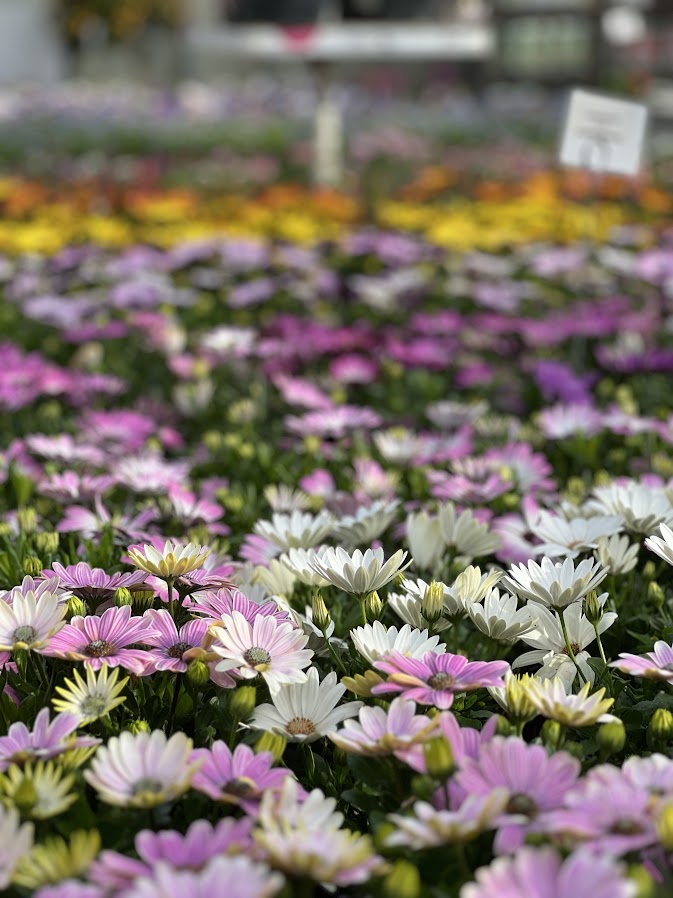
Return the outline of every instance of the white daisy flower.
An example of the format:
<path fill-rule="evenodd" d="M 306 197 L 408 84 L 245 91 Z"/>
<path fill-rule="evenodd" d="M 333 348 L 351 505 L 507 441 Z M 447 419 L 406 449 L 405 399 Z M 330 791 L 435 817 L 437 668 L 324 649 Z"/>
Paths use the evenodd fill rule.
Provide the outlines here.
<path fill-rule="evenodd" d="M 445 545 L 444 538 L 441 531 L 438 517 L 430 515 L 425 511 L 408 514 L 406 520 L 406 538 L 416 567 L 422 570 L 433 570 L 439 563 L 442 557 Z"/>
<path fill-rule="evenodd" d="M 418 630 L 427 630 L 430 626 L 430 622 L 422 615 L 422 601 L 428 584 L 421 580 L 414 581 L 405 579 L 403 583 L 406 594 L 388 593 L 387 604 L 405 623 Z M 431 624 L 435 632 L 440 632 L 450 627 L 450 622 L 443 617 Z M 447 595 L 448 588 L 444 584 L 444 594 Z"/>
<path fill-rule="evenodd" d="M 269 595 L 279 596 L 286 598 L 290 598 L 294 591 L 296 578 L 289 568 L 281 563 L 280 559 L 271 559 L 267 567 L 261 566 L 256 567 L 253 574 L 253 581 L 260 584 L 268 591 Z"/>
<path fill-rule="evenodd" d="M 11 605 L 7 600 L 0 600 L 0 650 L 5 651 L 28 650 L 39 650 L 47 645 L 48 640 L 64 626 L 64 618 L 67 608 L 60 600 L 57 594 L 52 592 L 43 592 L 38 599 L 33 591 L 23 592 L 20 588 L 8 594 L 12 601 Z"/>
<path fill-rule="evenodd" d="M 645 539 L 645 546 L 660 557 L 670 565 L 673 565 L 673 532 L 666 524 L 661 523 L 659 527 L 661 537 L 653 535 Z"/>
<path fill-rule="evenodd" d="M 569 686 L 574 680 L 578 672 L 568 654 L 559 615 L 539 604 L 532 603 L 528 606 L 534 617 L 535 627 L 527 633 L 521 636 L 521 640 L 534 649 L 519 656 L 512 664 L 512 670 L 532 665 L 543 665 L 535 674 L 542 680 L 558 676 Z M 568 635 L 568 639 L 581 671 L 586 680 L 593 682 L 595 675 L 588 663 L 590 656 L 586 649 L 596 640 L 596 633 L 593 626 L 584 615 L 581 602 L 570 604 L 563 612 Z M 597 626 L 600 635 L 613 624 L 617 617 L 616 612 L 605 612 Z M 607 592 L 597 599 L 602 606 L 607 599 Z"/>
<path fill-rule="evenodd" d="M 337 682 L 337 674 L 333 670 L 320 683 L 317 669 L 312 667 L 308 670 L 305 682 L 280 685 L 272 696 L 273 704 L 264 704 L 257 707 L 249 723 L 249 727 L 274 732 L 293 742 L 313 742 L 333 731 L 342 720 L 357 715 L 363 704 L 360 700 L 337 706 L 347 688 Z"/>
<path fill-rule="evenodd" d="M 568 520 L 560 516 L 541 510 L 532 524 L 531 529 L 533 534 L 544 543 L 538 547 L 539 552 L 549 557 L 564 557 L 575 558 L 581 553 L 597 547 L 598 541 L 601 537 L 605 538 L 618 534 L 622 527 L 622 517 L 614 515 L 602 515 L 589 518 L 575 518 Z"/>
<path fill-rule="evenodd" d="M 14 808 L 6 808 L 0 805 L 0 890 L 8 889 L 16 867 L 21 859 L 29 853 L 33 845 L 34 828 L 32 823 L 27 822 L 22 824 L 19 812 Z"/>
<path fill-rule="evenodd" d="M 303 491 L 298 489 L 293 489 L 285 484 L 269 484 L 264 488 L 263 495 L 270 506 L 273 512 L 287 514 L 296 511 L 307 511 L 312 507 L 313 501 L 311 497 Z"/>
<path fill-rule="evenodd" d="M 316 572 L 310 564 L 314 557 L 322 557 L 327 547 L 322 546 L 316 549 L 312 548 L 305 549 L 295 548 L 290 548 L 287 553 L 283 553 L 278 560 L 304 585 L 320 588 L 329 585 L 329 581 Z"/>
<path fill-rule="evenodd" d="M 522 563 L 511 568 L 503 583 L 506 588 L 529 601 L 543 604 L 558 610 L 580 600 L 604 579 L 609 571 L 590 559 L 585 559 L 575 568 L 572 558 L 566 558 L 564 562 L 555 563 L 545 556 L 539 565 L 534 561 L 529 561 L 527 566 Z"/>
<path fill-rule="evenodd" d="M 372 623 L 351 630 L 350 635 L 354 645 L 359 654 L 372 664 L 384 655 L 392 651 L 397 651 L 408 657 L 421 658 L 427 652 L 442 654 L 446 652 L 446 647 L 443 643 L 439 645 L 439 635 L 429 637 L 427 629 L 416 629 L 407 624 L 398 629 L 394 627 L 386 627 L 379 620 Z"/>
<path fill-rule="evenodd" d="M 490 531 L 488 525 L 481 522 L 467 509 L 457 516 L 455 505 L 451 501 L 441 505 L 438 512 L 439 525 L 442 536 L 446 545 L 454 548 L 457 555 L 470 559 L 490 555 L 500 547 L 500 541 L 498 536 Z"/>
<path fill-rule="evenodd" d="M 613 721 L 612 715 L 606 714 L 614 702 L 612 698 L 604 699 L 605 689 L 601 688 L 596 693 L 588 694 L 592 684 L 586 682 L 577 694 L 568 694 L 561 679 L 557 678 L 544 680 L 534 679 L 529 682 L 526 687 L 527 694 L 538 713 L 547 718 L 558 722 L 566 726 L 575 727 L 589 726 L 603 721 L 603 717 Z"/>
<path fill-rule="evenodd" d="M 167 540 L 161 553 L 150 544 L 138 545 L 129 547 L 128 554 L 134 565 L 138 568 L 163 579 L 176 578 L 200 568 L 210 552 L 210 548 L 198 546 L 190 542 L 185 547 Z"/>
<path fill-rule="evenodd" d="M 348 549 L 352 549 L 362 545 L 368 545 L 381 536 L 391 523 L 395 517 L 399 504 L 398 500 L 387 502 L 383 500 L 378 500 L 368 507 L 359 507 L 354 515 L 341 517 L 335 524 L 332 531 L 334 539 Z"/>
<path fill-rule="evenodd" d="M 400 549 L 385 561 L 383 548 L 367 549 L 364 554 L 359 550 L 355 550 L 351 555 L 339 546 L 337 549 L 327 548 L 321 557 L 314 557 L 310 562 L 314 570 L 334 585 L 348 593 L 360 596 L 364 596 L 381 588 L 389 582 L 401 571 L 411 564 L 411 559 L 404 565 L 407 553 Z"/>
<path fill-rule="evenodd" d="M 634 533 L 650 534 L 660 523 L 673 524 L 673 506 L 663 489 L 650 486 L 632 480 L 622 483 L 611 483 L 605 486 L 593 488 L 594 498 L 587 505 L 603 514 L 620 515 L 624 522 L 624 529 Z"/>
<path fill-rule="evenodd" d="M 614 535 L 608 538 L 599 538 L 594 554 L 597 560 L 613 575 L 623 575 L 634 569 L 638 561 L 640 547 L 637 543 L 631 544 L 627 536 Z"/>
<path fill-rule="evenodd" d="M 210 632 L 216 640 L 211 649 L 222 658 L 215 666 L 215 671 L 235 671 L 238 676 L 248 679 L 261 675 L 272 690 L 282 683 L 303 682 L 306 678 L 304 670 L 310 663 L 314 652 L 304 648 L 309 636 L 289 622 L 277 620 L 274 616 L 257 615 L 252 623 L 236 610 L 230 615 L 223 615 L 222 626 L 212 626 Z"/>
<path fill-rule="evenodd" d="M 381 456 L 389 463 L 403 466 L 409 463 L 419 450 L 419 441 L 416 434 L 404 427 L 398 427 L 385 430 L 380 430 L 373 433 L 372 439 Z"/>
<path fill-rule="evenodd" d="M 518 638 L 532 630 L 535 626 L 535 620 L 529 607 L 525 607 L 517 610 L 517 597 L 506 593 L 501 594 L 497 588 L 493 588 L 484 596 L 483 604 L 479 602 L 470 603 L 466 606 L 468 614 L 475 625 L 481 632 L 493 639 L 507 643 L 512 643 Z"/>
<path fill-rule="evenodd" d="M 271 521 L 265 520 L 257 521 L 254 526 L 254 532 L 262 536 L 285 551 L 291 548 L 310 548 L 320 543 L 332 530 L 334 523 L 334 517 L 326 511 L 322 511 L 316 516 L 296 510 L 289 514 L 273 513 Z"/>

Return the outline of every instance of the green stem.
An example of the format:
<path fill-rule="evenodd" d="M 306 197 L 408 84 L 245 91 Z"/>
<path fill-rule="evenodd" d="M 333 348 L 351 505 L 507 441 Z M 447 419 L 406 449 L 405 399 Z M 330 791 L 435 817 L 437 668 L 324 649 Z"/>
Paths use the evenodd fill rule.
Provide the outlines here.
<path fill-rule="evenodd" d="M 167 585 L 168 607 L 169 614 L 174 618 L 174 606 L 173 587 L 174 581 L 172 577 L 171 577 L 166 580 Z"/>
<path fill-rule="evenodd" d="M 361 611 L 362 621 L 363 626 L 366 626 L 368 622 L 367 619 L 365 603 L 365 598 L 358 597 L 359 602 Z"/>
<path fill-rule="evenodd" d="M 596 635 L 596 638 L 601 658 L 604 664 L 607 666 L 607 662 L 606 657 L 602 643 L 600 634 L 598 628 L 596 624 L 593 624 Z"/>
<path fill-rule="evenodd" d="M 166 732 L 169 737 L 172 732 L 178 701 L 182 685 L 183 678 L 183 674 L 177 674 L 172 701 L 167 722 Z"/>
<path fill-rule="evenodd" d="M 31 651 L 28 652 L 30 661 L 35 672 L 40 686 L 44 690 L 45 688 L 45 682 L 37 657 L 35 653 Z"/>
<path fill-rule="evenodd" d="M 304 758 L 307 779 L 310 785 L 313 785 L 315 774 L 315 759 L 312 751 L 310 747 L 307 743 L 302 743 L 302 751 Z"/>
<path fill-rule="evenodd" d="M 562 631 L 568 653 L 579 675 L 581 683 L 584 683 L 586 679 L 582 673 L 577 661 L 569 640 L 567 629 L 564 617 L 564 609 L 560 609 L 559 614 Z"/>
<path fill-rule="evenodd" d="M 330 655 L 338 667 L 344 674 L 348 675 L 348 671 L 341 659 L 338 656 L 327 635 L 325 630 L 323 633 L 327 646 Z"/>

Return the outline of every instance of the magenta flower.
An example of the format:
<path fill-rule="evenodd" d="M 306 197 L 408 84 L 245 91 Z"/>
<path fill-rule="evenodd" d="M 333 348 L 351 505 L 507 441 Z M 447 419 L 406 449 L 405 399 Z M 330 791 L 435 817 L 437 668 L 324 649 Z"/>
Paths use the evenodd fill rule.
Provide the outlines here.
<path fill-rule="evenodd" d="M 151 878 L 141 877 L 127 893 L 127 898 L 195 898 L 257 898 L 270 898 L 280 890 L 284 882 L 282 875 L 270 872 L 269 868 L 244 856 L 234 857 L 215 857 L 200 871 L 183 870 L 177 871 L 167 862 L 161 862 L 154 870 Z"/>
<path fill-rule="evenodd" d="M 361 708 L 357 719 L 352 718 L 344 721 L 344 726 L 336 732 L 329 733 L 328 738 L 345 751 L 372 757 L 393 754 L 404 762 L 411 748 L 425 742 L 437 733 L 438 724 L 436 719 L 415 713 L 416 707 L 414 702 L 397 696 L 392 702 L 387 711 L 380 707 L 365 706 Z"/>
<path fill-rule="evenodd" d="M 520 823 L 507 823 L 499 829 L 494 847 L 496 853 L 511 853 L 521 847 L 527 834 L 536 831 L 536 819 L 540 813 L 560 808 L 567 792 L 576 784 L 580 771 L 580 762 L 566 752 L 558 751 L 550 757 L 542 746 L 528 744 L 518 737 L 496 737 L 481 747 L 478 758 L 465 757 L 451 785 L 451 798 L 453 807 L 461 804 L 467 796 L 487 795 L 497 788 L 507 788 L 509 799 L 504 811 L 504 815 L 516 815 L 522 818 Z"/>
<path fill-rule="evenodd" d="M 0 772 L 4 772 L 11 764 L 22 764 L 27 761 L 48 760 L 75 748 L 92 748 L 99 744 L 101 740 L 93 737 L 84 736 L 76 737 L 74 734 L 79 724 L 79 718 L 75 715 L 67 713 L 58 714 L 50 723 L 48 708 L 42 708 L 36 716 L 32 731 L 22 722 L 16 722 L 11 725 L 6 736 L 0 737 Z"/>
<path fill-rule="evenodd" d="M 148 618 L 131 616 L 131 606 L 109 608 L 100 616 L 76 616 L 55 635 L 49 641 L 42 654 L 85 662 L 95 670 L 105 664 L 109 667 L 121 666 L 138 676 L 145 674 L 153 659 L 149 652 L 129 647 L 134 644 L 143 643 L 148 636 L 155 635 Z"/>
<path fill-rule="evenodd" d="M 198 820 L 192 823 L 185 834 L 172 830 L 159 831 L 143 830 L 135 836 L 135 848 L 140 859 L 131 858 L 111 850 L 104 850 L 88 871 L 88 876 L 93 882 L 109 891 L 126 890 L 141 876 L 151 876 L 153 868 L 162 861 L 168 862 L 176 869 L 200 870 L 211 858 L 219 855 L 244 853 L 252 846 L 251 831 L 254 821 L 250 818 L 236 819 L 229 817 L 221 820 L 214 826 L 206 820 Z"/>
<path fill-rule="evenodd" d="M 442 710 L 447 710 L 452 706 L 454 694 L 488 686 L 504 686 L 503 677 L 510 665 L 504 661 L 482 662 L 469 662 L 464 656 L 447 653 L 440 655 L 430 652 L 425 653 L 422 659 L 409 658 L 394 650 L 375 663 L 374 667 L 388 674 L 388 680 L 372 689 L 372 694 L 384 694 L 390 692 L 400 692 L 408 699 L 426 705 L 433 705 Z"/>
<path fill-rule="evenodd" d="M 143 637 L 144 644 L 151 647 L 150 660 L 145 673 L 166 670 L 177 672 L 185 672 L 189 664 L 183 660 L 183 654 L 193 648 L 201 646 L 209 626 L 209 620 L 192 620 L 183 625 L 179 632 L 173 619 L 168 611 L 163 609 L 159 610 L 149 609 L 143 616 L 149 620 L 151 628 L 154 632 Z"/>
<path fill-rule="evenodd" d="M 251 623 L 259 616 L 264 617 L 273 616 L 280 620 L 289 620 L 288 611 L 280 610 L 275 602 L 269 601 L 259 604 L 251 600 L 242 592 L 236 588 L 224 588 L 213 592 L 209 591 L 199 592 L 188 606 L 193 614 L 201 614 L 213 621 L 219 621 L 226 616 L 231 616 L 235 610 L 243 615 L 247 621 Z"/>
<path fill-rule="evenodd" d="M 673 647 L 664 641 L 660 640 L 655 643 L 653 651 L 643 655 L 637 655 L 629 653 L 620 653 L 618 660 L 611 662 L 610 666 L 618 668 L 622 672 L 635 676 L 651 679 L 662 680 L 673 682 Z"/>
<path fill-rule="evenodd" d="M 34 898 L 105 898 L 105 893 L 97 886 L 74 879 L 66 879 L 56 885 L 46 886 L 34 893 Z"/>
<path fill-rule="evenodd" d="M 638 888 L 635 881 L 626 877 L 624 868 L 610 857 L 597 855 L 583 850 L 576 851 L 564 860 L 554 849 L 548 847 L 536 850 L 526 847 L 512 857 L 498 858 L 488 867 L 483 867 L 476 871 L 476 882 L 464 885 L 460 892 L 460 898 L 543 898 L 635 898 Z"/>
<path fill-rule="evenodd" d="M 585 844 L 593 850 L 618 855 L 640 850 L 656 843 L 658 839 L 654 826 L 651 797 L 648 791 L 633 785 L 625 778 L 613 778 L 608 789 L 602 778 L 589 776 L 565 796 L 563 808 L 549 812 L 540 821 L 540 828 L 547 833 L 573 843 Z"/>
<path fill-rule="evenodd" d="M 196 761 L 200 760 L 204 763 L 194 776 L 191 784 L 192 788 L 204 793 L 214 800 L 229 804 L 239 805 L 249 814 L 255 814 L 265 792 L 269 790 L 279 791 L 286 777 L 293 775 L 287 768 L 273 768 L 273 755 L 268 752 L 255 753 L 248 745 L 240 744 L 232 752 L 224 741 L 215 741 L 210 750 L 203 748 L 192 751 L 191 760 Z"/>
<path fill-rule="evenodd" d="M 91 568 L 87 563 L 82 562 L 66 567 L 57 562 L 53 562 L 52 570 L 47 569 L 42 571 L 42 576 L 47 580 L 55 580 L 57 585 L 68 590 L 86 602 L 91 602 L 95 605 L 102 601 L 112 598 L 116 589 L 124 587 L 131 590 L 140 588 L 144 584 L 147 574 L 143 571 L 108 573 L 99 568 Z"/>

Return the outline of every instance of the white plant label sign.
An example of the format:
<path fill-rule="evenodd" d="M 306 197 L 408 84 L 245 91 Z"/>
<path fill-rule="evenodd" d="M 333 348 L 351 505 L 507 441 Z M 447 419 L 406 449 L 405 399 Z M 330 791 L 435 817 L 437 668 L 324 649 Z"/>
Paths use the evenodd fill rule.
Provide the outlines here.
<path fill-rule="evenodd" d="M 559 154 L 561 165 L 583 168 L 596 172 L 634 176 L 640 172 L 647 122 L 647 108 L 642 104 L 575 88 L 571 95 L 563 130 Z"/>

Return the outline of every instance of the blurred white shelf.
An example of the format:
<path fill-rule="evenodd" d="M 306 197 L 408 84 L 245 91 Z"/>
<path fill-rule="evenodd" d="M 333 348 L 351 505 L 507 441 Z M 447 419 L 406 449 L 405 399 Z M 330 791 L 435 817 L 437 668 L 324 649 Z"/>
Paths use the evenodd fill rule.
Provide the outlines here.
<path fill-rule="evenodd" d="M 187 32 L 187 45 L 192 51 L 214 53 L 232 59 L 257 59 L 271 61 L 303 60 L 317 62 L 397 60 L 473 60 L 490 58 L 496 50 L 496 32 L 488 23 L 440 23 L 417 24 L 388 22 L 372 24 L 350 24 L 328 23 L 311 26 L 282 27 L 261 25 L 229 25 L 211 28 L 193 27 Z"/>

